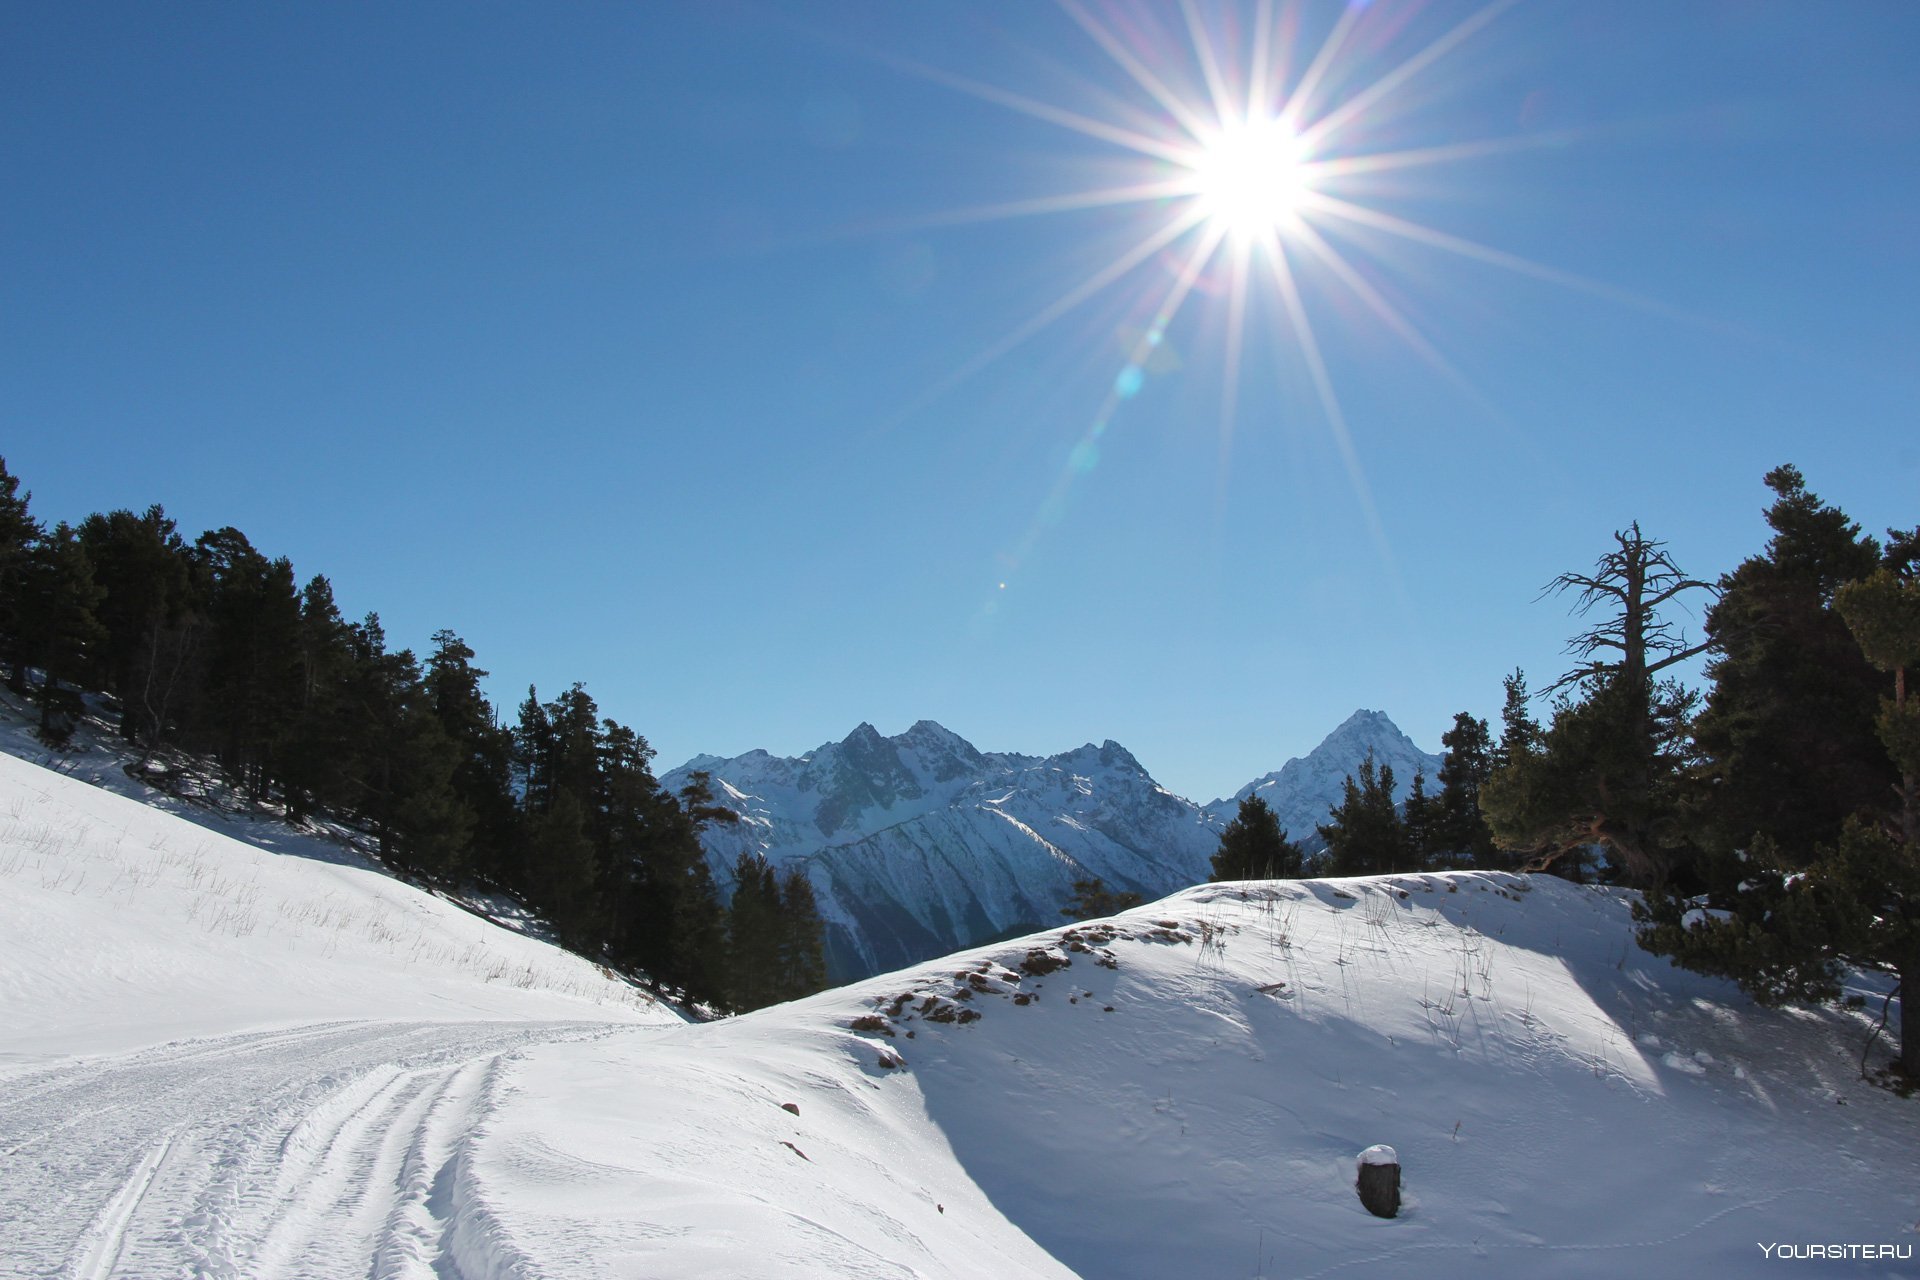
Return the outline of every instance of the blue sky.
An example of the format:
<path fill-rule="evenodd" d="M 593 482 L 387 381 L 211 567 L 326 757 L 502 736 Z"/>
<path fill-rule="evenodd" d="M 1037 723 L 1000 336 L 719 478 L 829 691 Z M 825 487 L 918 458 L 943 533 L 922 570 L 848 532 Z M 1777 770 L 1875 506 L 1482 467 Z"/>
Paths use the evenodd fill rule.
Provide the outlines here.
<path fill-rule="evenodd" d="M 1255 269 L 1240 320 L 1239 375 L 1226 395 L 1235 328 L 1225 254 L 1199 276 L 1130 397 L 1111 395 L 1204 224 L 986 363 L 978 358 L 1178 212 L 1178 198 L 1001 219 L 951 214 L 1135 181 L 1166 166 L 1036 114 L 1032 104 L 1169 138 L 1177 121 L 1067 7 L 1028 1 L 902 4 L 3 6 L 0 20 L 0 448 L 47 520 L 161 501 L 190 535 L 227 524 L 333 583 L 349 613 L 378 610 L 397 644 L 450 626 L 476 647 L 500 704 L 583 680 L 606 712 L 647 734 L 667 767 L 699 751 L 799 753 L 868 719 L 887 733 L 933 717 L 985 748 L 1042 752 L 1114 737 L 1173 790 L 1208 800 L 1306 750 L 1357 706 L 1384 709 L 1430 750 L 1457 710 L 1493 715 L 1505 670 L 1557 675 L 1570 622 L 1540 584 L 1591 561 L 1635 518 L 1693 573 L 1716 576 L 1762 544 L 1763 472 L 1793 460 L 1818 491 L 1873 529 L 1920 520 L 1920 10 L 1906 4 L 1525 2 L 1507 7 L 1330 133 L 1319 159 L 1456 147 L 1450 160 L 1327 181 L 1350 205 L 1538 265 L 1532 273 L 1355 222 L 1315 222 L 1357 279 L 1429 348 L 1431 361 L 1323 263 L 1290 244 L 1304 312 L 1351 443 L 1344 453 L 1272 273 Z M 1306 117 L 1336 111 L 1482 9 L 1376 0 L 1353 18 Z M 1170 1 L 1080 11 L 1179 102 L 1204 101 L 1204 81 L 1180 7 Z M 1272 62 L 1299 77 L 1343 9 L 1282 4 Z M 1244 75 L 1260 9 L 1197 5 L 1225 77 Z"/>

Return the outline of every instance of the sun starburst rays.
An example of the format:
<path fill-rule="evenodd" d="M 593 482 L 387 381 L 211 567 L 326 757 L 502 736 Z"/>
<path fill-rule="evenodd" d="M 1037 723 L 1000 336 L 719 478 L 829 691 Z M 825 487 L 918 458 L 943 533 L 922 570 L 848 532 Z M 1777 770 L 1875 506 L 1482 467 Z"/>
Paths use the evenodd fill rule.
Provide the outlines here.
<path fill-rule="evenodd" d="M 1393 557 L 1313 314 L 1324 298 L 1351 298 L 1350 316 L 1397 342 L 1483 410 L 1486 398 L 1377 284 L 1378 267 L 1391 270 L 1393 244 L 1442 254 L 1640 306 L 1648 301 L 1377 208 L 1381 176 L 1566 141 L 1564 136 L 1497 137 L 1381 147 L 1411 85 L 1479 34 L 1519 0 L 1493 0 L 1379 74 L 1362 75 L 1379 42 L 1364 35 L 1368 4 L 1347 4 L 1316 45 L 1300 40 L 1301 7 L 1254 0 L 1250 30 L 1234 25 L 1241 11 L 1182 0 L 1172 27 L 1156 26 L 1152 17 L 1114 26 L 1082 0 L 1055 2 L 1151 107 L 1145 112 L 1112 103 L 1098 116 L 932 68 L 912 68 L 932 80 L 1117 150 L 1120 167 L 1102 184 L 955 211 L 921 221 L 954 223 L 1138 208 L 1139 226 L 1105 261 L 945 377 L 920 403 L 946 393 L 1159 256 L 1176 277 L 1162 296 L 1138 295 L 1130 306 L 1153 312 L 1144 333 L 1160 344 L 1199 293 L 1224 298 L 1219 437 L 1222 477 L 1227 471 L 1247 361 L 1247 328 L 1258 316 L 1281 326 L 1281 367 L 1300 370 L 1390 577 Z M 1116 382 L 1065 466 L 1034 528 L 1044 525 L 1087 470 L 1119 406 L 1139 391 L 1148 352 L 1133 344 Z"/>
<path fill-rule="evenodd" d="M 1348 5 L 1308 57 L 1295 39 L 1280 39 L 1283 21 L 1271 0 L 1257 0 L 1245 68 L 1226 64 L 1200 4 L 1182 0 L 1180 12 L 1198 86 L 1190 90 L 1152 65 L 1080 0 L 1056 0 L 1062 10 L 1161 113 L 1157 131 L 1091 115 L 921 64 L 897 64 L 949 87 L 1117 148 L 1141 168 L 1134 180 L 949 211 L 913 220 L 916 225 L 954 224 L 1135 206 L 1145 209 L 1142 229 L 1107 261 L 941 380 L 922 404 L 987 367 L 1184 237 L 1200 236 L 1213 247 L 1198 273 L 1223 272 L 1229 302 L 1225 370 L 1231 384 L 1239 378 L 1257 262 L 1278 257 L 1299 293 L 1299 272 L 1312 266 L 1330 286 L 1347 292 L 1422 359 L 1466 390 L 1466 380 L 1407 319 L 1388 305 L 1362 271 L 1316 229 L 1317 222 L 1359 227 L 1448 254 L 1590 292 L 1618 294 L 1598 284 L 1389 214 L 1340 193 L 1354 180 L 1402 169 L 1438 165 L 1544 143 L 1537 137 L 1485 139 L 1372 151 L 1359 146 L 1357 121 L 1387 112 L 1395 91 L 1457 49 L 1518 0 L 1494 0 L 1382 74 L 1340 98 L 1330 86 L 1367 6 Z M 1224 397 L 1230 412 L 1238 397 L 1231 385 Z M 1297 64 L 1301 71 L 1289 88 L 1286 75 Z"/>

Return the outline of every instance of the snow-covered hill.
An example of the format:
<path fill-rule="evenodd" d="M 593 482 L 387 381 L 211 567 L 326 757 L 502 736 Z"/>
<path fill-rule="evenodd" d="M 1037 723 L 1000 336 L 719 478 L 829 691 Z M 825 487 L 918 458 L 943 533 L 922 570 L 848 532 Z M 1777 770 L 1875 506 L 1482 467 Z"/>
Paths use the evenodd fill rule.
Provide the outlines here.
<path fill-rule="evenodd" d="M 727 1022 L 687 1025 L 582 962 L 367 870 L 271 847 L 265 826 L 248 842 L 0 755 L 0 1275 L 370 1277 L 956 1277 L 1413 1275 L 1451 1277 L 1771 1274 L 1762 1245 L 1905 1248 L 1905 1259 L 1799 1264 L 1817 1274 L 1908 1274 L 1920 1180 L 1920 1107 L 1858 1081 L 1865 1013 L 1760 1010 L 1727 984 L 1683 973 L 1637 950 L 1620 893 L 1486 873 L 1198 887 L 1115 918 L 995 944 Z M 1407 1204 L 1395 1220 L 1370 1218 L 1352 1192 L 1355 1154 L 1382 1141 L 1400 1152 Z"/>
<path fill-rule="evenodd" d="M 382 1017 L 416 1019 L 668 1019 L 676 1016 L 577 955 L 494 924 L 357 861 L 340 846 L 275 825 L 201 814 L 199 824 L 0 753 L 0 1029 L 0 1074 L 73 1052 L 123 1052 L 175 1038 L 272 1029 L 293 1020 Z M 243 829 L 246 842 L 221 830 Z"/>
<path fill-rule="evenodd" d="M 679 1016 L 580 957 L 499 926 L 362 864 L 344 846 L 258 818 L 189 805 L 140 787 L 101 750 L 54 760 L 151 800 L 190 809 L 195 821 L 0 753 L 0 1276 L 420 1276 L 479 1220 L 480 1205 L 449 1188 L 506 1061 L 532 1045 L 600 1036 L 633 1025 L 679 1024 Z M 24 736 L 0 728 L 0 744 L 28 750 Z"/>
<path fill-rule="evenodd" d="M 1125 748 L 1111 741 L 1045 757 L 982 752 L 951 731 L 924 719 L 892 738 L 863 723 L 839 743 L 826 743 L 801 758 L 780 758 L 758 750 L 733 758 L 699 756 L 662 777 L 676 791 L 696 769 L 713 775 L 717 800 L 743 816 L 741 824 L 709 828 L 705 845 L 722 885 L 741 851 L 759 852 L 777 865 L 798 861 L 807 868 L 827 923 L 830 972 L 843 981 L 1055 922 L 1075 880 L 1099 877 L 1110 889 L 1157 897 L 1206 879 L 1221 825 L 1232 819 L 1241 796 L 1259 788 L 1297 837 L 1314 846 L 1314 826 L 1341 797 L 1343 779 L 1372 751 L 1395 769 L 1402 799 L 1418 767 L 1434 776 L 1439 759 L 1419 751 L 1382 712 L 1360 711 L 1308 755 L 1204 808 L 1161 788 Z"/>
<path fill-rule="evenodd" d="M 1905 1262 L 1798 1263 L 1816 1274 L 1907 1275 L 1912 1265 L 1920 1165 L 1920 1107 L 1859 1082 L 1855 1063 L 1868 1020 L 1858 1014 L 1763 1011 L 1727 984 L 1680 972 L 1635 948 L 1624 896 L 1542 877 L 1454 873 L 1357 880 L 1202 886 L 1116 918 L 975 950 L 721 1024 L 536 1049 L 526 1056 L 471 1166 L 481 1183 L 519 1187 L 505 1231 L 526 1274 L 974 1277 L 1588 1277 L 1773 1274 L 1781 1260 L 1760 1247 L 1848 1243 L 1907 1250 Z M 1394 1146 L 1403 1166 L 1405 1207 L 1394 1220 L 1371 1218 L 1354 1194 L 1356 1154 L 1378 1142 Z"/>

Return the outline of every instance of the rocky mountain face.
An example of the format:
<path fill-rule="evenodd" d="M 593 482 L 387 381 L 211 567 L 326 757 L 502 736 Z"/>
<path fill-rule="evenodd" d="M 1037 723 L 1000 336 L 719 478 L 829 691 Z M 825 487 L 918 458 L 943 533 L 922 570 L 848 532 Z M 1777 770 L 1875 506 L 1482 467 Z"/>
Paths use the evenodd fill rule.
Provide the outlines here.
<path fill-rule="evenodd" d="M 740 824 L 709 828 L 705 840 L 714 874 L 724 886 L 741 851 L 760 853 L 778 868 L 800 861 L 814 886 L 826 925 L 830 974 L 841 982 L 1057 923 L 1074 881 L 1099 877 L 1109 889 L 1156 898 L 1206 879 L 1220 828 L 1233 817 L 1241 797 L 1259 789 L 1297 838 L 1308 836 L 1341 794 L 1341 782 L 1371 750 L 1394 769 L 1402 798 L 1417 766 L 1434 776 L 1439 758 L 1420 753 L 1383 713 L 1360 711 L 1311 753 L 1203 808 L 1160 787 L 1126 749 L 1111 740 L 1044 757 L 982 752 L 939 724 L 924 720 L 892 738 L 863 723 L 845 738 L 793 759 L 757 750 L 732 758 L 699 755 L 661 778 L 676 791 L 695 770 L 711 774 L 716 800 L 742 816 Z"/>

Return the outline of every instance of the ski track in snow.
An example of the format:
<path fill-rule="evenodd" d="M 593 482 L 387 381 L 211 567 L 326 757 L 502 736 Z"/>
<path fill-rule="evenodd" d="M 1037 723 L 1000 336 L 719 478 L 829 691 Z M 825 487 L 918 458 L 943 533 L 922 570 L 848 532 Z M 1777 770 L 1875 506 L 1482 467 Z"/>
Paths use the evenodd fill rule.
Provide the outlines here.
<path fill-rule="evenodd" d="M 504 1062 L 533 1045 L 599 1038 L 624 1028 L 604 1023 L 474 1022 L 346 1022 L 177 1042 L 125 1056 L 86 1059 L 0 1081 L 0 1223 L 6 1223 L 8 1263 L 24 1275 L 94 1280 L 167 1274 L 223 1278 L 367 1275 L 376 1280 L 513 1274 L 513 1261 L 478 1188 L 462 1168 Z"/>

